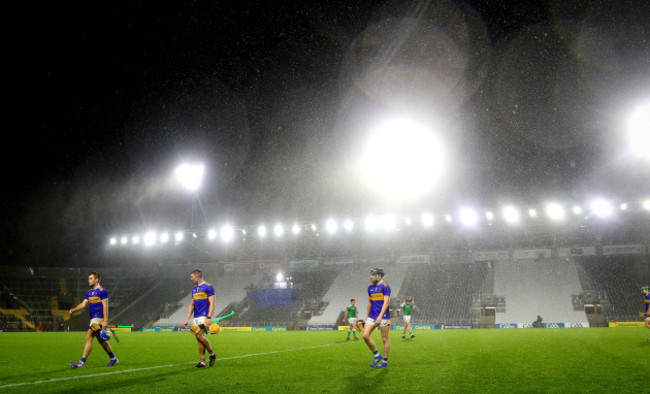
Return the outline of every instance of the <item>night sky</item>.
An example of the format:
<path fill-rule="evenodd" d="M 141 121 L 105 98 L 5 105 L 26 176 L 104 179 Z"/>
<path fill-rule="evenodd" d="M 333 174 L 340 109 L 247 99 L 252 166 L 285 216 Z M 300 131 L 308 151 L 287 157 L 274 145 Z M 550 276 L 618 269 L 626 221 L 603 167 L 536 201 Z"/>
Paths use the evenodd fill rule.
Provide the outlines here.
<path fill-rule="evenodd" d="M 3 12 L 2 41 L 5 98 L 0 121 L 4 138 L 1 160 L 7 177 L 0 200 L 3 220 L 0 264 L 63 264 L 82 258 L 113 232 L 166 225 L 189 225 L 192 197 L 168 186 L 164 180 L 183 159 L 204 161 L 208 175 L 198 197 L 205 222 L 251 224 L 266 220 L 310 220 L 332 215 L 364 216 L 368 210 L 452 209 L 460 202 L 492 207 L 505 202 L 540 203 L 549 198 L 580 203 L 596 195 L 633 201 L 648 196 L 649 164 L 626 154 L 625 119 L 633 107 L 650 96 L 650 1 L 447 1 L 413 2 L 404 1 L 278 2 L 176 2 L 80 3 L 13 4 Z M 406 206 L 389 206 L 371 197 L 348 173 L 367 130 L 380 119 L 404 115 L 430 125 L 446 143 L 453 166 L 447 169 L 446 180 L 436 191 Z"/>

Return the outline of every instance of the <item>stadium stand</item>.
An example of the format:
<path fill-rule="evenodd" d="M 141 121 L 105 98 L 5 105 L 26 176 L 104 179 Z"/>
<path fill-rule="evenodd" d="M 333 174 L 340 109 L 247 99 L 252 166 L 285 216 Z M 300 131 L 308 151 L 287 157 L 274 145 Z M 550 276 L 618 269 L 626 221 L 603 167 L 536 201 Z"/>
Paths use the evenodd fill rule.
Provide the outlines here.
<path fill-rule="evenodd" d="M 580 303 L 601 305 L 603 315 L 606 321 L 638 321 L 638 312 L 643 311 L 643 301 L 640 288 L 650 283 L 650 258 L 646 256 L 585 256 L 573 258 L 577 267 L 583 291 L 579 295 Z"/>
<path fill-rule="evenodd" d="M 447 325 L 464 324 L 477 324 L 479 317 L 476 313 L 472 312 L 473 296 L 480 288 L 487 274 L 488 270 L 486 263 L 460 263 L 456 264 L 417 264 L 410 267 L 401 297 L 412 296 L 420 309 L 413 315 L 418 324 L 443 324 Z"/>
<path fill-rule="evenodd" d="M 531 323 L 540 315 L 545 322 L 588 322 L 584 311 L 575 311 L 572 302 L 573 295 L 581 293 L 581 287 L 576 267 L 571 260 L 552 258 L 545 259 L 522 259 L 497 262 L 495 266 L 494 291 L 497 296 L 505 298 L 505 311 L 501 312 L 497 311 L 495 320 L 496 324 L 523 323 Z"/>

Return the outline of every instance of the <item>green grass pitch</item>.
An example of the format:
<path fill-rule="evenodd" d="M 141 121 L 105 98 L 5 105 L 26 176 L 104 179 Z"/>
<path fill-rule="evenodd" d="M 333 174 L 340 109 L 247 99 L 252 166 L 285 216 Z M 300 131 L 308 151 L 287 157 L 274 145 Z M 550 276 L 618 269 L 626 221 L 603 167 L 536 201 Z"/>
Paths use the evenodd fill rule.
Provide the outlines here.
<path fill-rule="evenodd" d="M 120 343 L 111 342 L 120 362 L 116 367 L 104 367 L 109 358 L 96 343 L 84 369 L 73 369 L 67 364 L 79 359 L 83 345 L 84 332 L 52 333 L 0 333 L 0 393 L 50 392 L 55 393 L 117 392 L 124 393 L 227 392 L 318 393 L 356 392 L 421 393 L 547 392 L 574 393 L 649 392 L 648 373 L 650 369 L 650 331 L 644 328 L 591 328 L 547 329 L 492 329 L 416 331 L 416 339 L 401 339 L 401 331 L 391 331 L 391 350 L 388 369 L 371 368 L 372 355 L 362 340 L 346 343 L 344 331 L 224 332 L 208 337 L 220 356 L 213 368 L 192 369 L 198 358 L 195 339 L 187 332 L 147 332 L 119 333 Z M 383 350 L 376 331 L 373 336 Z"/>

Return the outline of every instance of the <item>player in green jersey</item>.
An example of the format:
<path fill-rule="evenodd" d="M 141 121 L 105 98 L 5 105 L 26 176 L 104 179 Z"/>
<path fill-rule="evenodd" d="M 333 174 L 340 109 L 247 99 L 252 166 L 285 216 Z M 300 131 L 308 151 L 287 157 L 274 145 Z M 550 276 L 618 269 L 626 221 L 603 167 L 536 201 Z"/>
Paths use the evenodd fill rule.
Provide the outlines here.
<path fill-rule="evenodd" d="M 411 318 L 411 314 L 413 309 L 419 311 L 419 308 L 416 306 L 412 297 L 407 297 L 401 305 L 403 312 L 404 328 L 402 338 L 406 338 L 406 332 L 408 327 L 411 339 L 415 337 L 412 332 Z"/>
<path fill-rule="evenodd" d="M 354 340 L 358 340 L 356 330 L 356 326 L 358 319 L 358 313 L 357 308 L 355 305 L 355 299 L 350 299 L 350 306 L 347 307 L 345 315 L 343 321 L 345 324 L 346 320 L 349 324 L 349 327 L 346 341 L 347 340 L 350 340 L 350 334 L 353 333 L 354 335 Z"/>

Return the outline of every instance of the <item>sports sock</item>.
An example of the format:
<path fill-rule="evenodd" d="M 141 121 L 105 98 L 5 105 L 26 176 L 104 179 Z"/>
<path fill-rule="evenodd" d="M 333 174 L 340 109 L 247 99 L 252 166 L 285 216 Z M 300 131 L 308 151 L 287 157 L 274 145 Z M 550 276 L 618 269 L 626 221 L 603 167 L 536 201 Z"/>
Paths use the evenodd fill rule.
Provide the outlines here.
<path fill-rule="evenodd" d="M 374 351 L 373 353 L 374 357 L 377 357 L 379 355 L 378 351 Z"/>
<path fill-rule="evenodd" d="M 115 354 L 112 352 L 111 352 L 108 354 L 111 359 L 114 359 L 115 358 Z"/>
<path fill-rule="evenodd" d="M 85 363 L 86 362 L 86 358 L 84 357 L 83 356 L 80 360 L 80 362 Z"/>
<path fill-rule="evenodd" d="M 389 358 L 384 357 L 383 360 L 384 363 L 387 363 L 388 359 Z"/>

